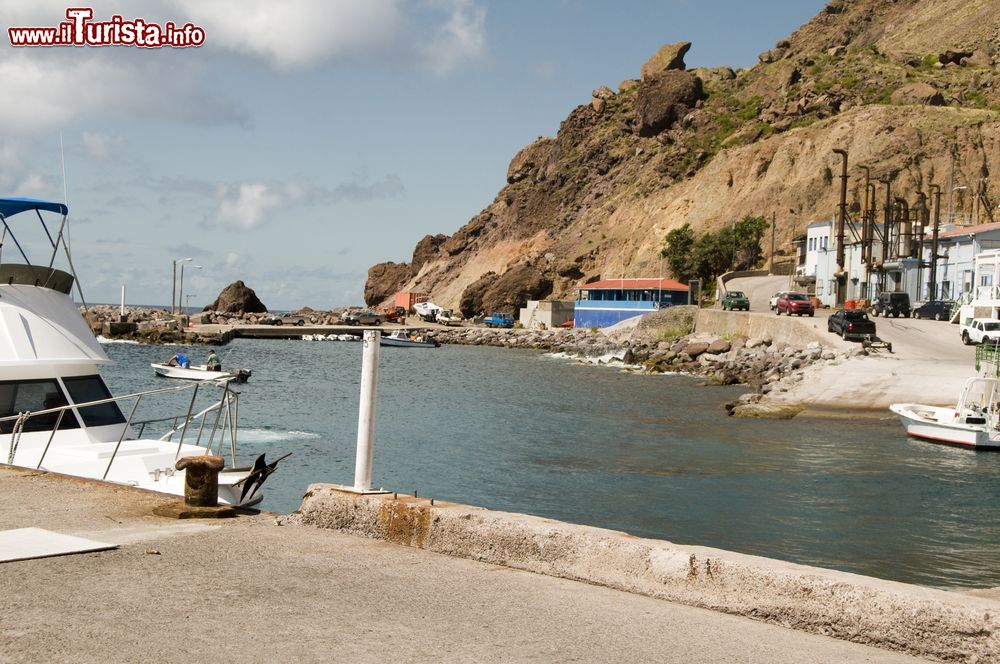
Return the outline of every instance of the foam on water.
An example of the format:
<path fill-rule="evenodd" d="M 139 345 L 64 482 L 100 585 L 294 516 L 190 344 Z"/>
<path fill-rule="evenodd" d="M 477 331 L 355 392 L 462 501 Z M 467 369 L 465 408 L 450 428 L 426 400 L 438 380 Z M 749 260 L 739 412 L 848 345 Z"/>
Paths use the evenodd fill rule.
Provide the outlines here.
<path fill-rule="evenodd" d="M 240 428 L 238 436 L 239 442 L 244 443 L 276 443 L 296 440 L 315 439 L 320 438 L 320 434 L 312 432 L 300 431 L 277 431 L 265 429 L 244 429 Z"/>

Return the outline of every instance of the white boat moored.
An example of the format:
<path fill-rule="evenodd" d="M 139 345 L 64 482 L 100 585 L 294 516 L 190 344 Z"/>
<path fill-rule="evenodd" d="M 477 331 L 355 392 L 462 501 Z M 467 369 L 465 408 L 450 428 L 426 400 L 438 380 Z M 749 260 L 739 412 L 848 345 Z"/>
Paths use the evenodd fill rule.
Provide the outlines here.
<path fill-rule="evenodd" d="M 0 263 L 0 463 L 117 483 L 180 496 L 184 495 L 186 470 L 177 468 L 177 460 L 187 456 L 218 455 L 227 463 L 218 477 L 220 503 L 249 506 L 262 501 L 261 483 L 275 468 L 260 455 L 254 463 L 237 464 L 238 393 L 231 389 L 232 379 L 212 381 L 198 380 L 114 398 L 97 368 L 111 362 L 70 296 L 76 280 L 65 239 L 68 210 L 64 204 L 21 198 L 0 198 L 0 216 L 8 236 L 25 226 L 11 222 L 11 218 L 25 211 L 34 213 L 17 219 L 17 223 L 34 217 L 42 227 L 37 234 L 50 240 L 52 259 L 31 264 L 21 248 L 30 245 L 14 241 L 26 263 Z M 156 402 L 177 403 L 168 394 L 184 390 L 182 412 L 171 412 Z M 50 233 L 44 213 L 54 213 L 62 217 L 57 231 Z M 69 273 L 51 266 L 62 251 L 66 253 Z"/>
<path fill-rule="evenodd" d="M 171 378 L 200 381 L 233 380 L 239 383 L 245 383 L 250 377 L 252 372 L 248 369 L 241 369 L 230 371 L 209 371 L 205 365 L 184 367 L 162 363 L 150 363 L 156 375 Z"/>
<path fill-rule="evenodd" d="M 898 416 L 909 436 L 932 442 L 958 446 L 979 450 L 1000 450 L 1000 430 L 998 426 L 998 411 L 1000 395 L 1000 379 L 985 377 L 969 378 L 954 408 L 910 403 L 891 404 L 889 409 Z"/>
<path fill-rule="evenodd" d="M 413 336 L 408 335 L 406 331 L 402 330 L 394 330 L 390 335 L 380 337 L 380 345 L 385 346 L 420 348 L 435 348 L 441 345 L 429 334 Z"/>

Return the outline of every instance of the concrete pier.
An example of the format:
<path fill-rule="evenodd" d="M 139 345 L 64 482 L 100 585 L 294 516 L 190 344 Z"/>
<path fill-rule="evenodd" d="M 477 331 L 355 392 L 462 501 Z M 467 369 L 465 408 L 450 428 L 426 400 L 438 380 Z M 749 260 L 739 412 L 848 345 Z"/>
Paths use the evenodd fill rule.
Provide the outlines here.
<path fill-rule="evenodd" d="M 304 523 L 445 554 L 590 583 L 862 643 L 945 661 L 1000 662 L 1000 601 L 964 595 L 716 549 L 638 538 L 621 532 L 564 523 L 527 515 L 498 512 L 462 505 L 392 495 L 360 496 L 329 485 L 311 486 L 295 518 Z"/>
<path fill-rule="evenodd" d="M 607 588 L 292 523 L 290 519 L 267 513 L 220 522 L 196 523 L 156 517 L 152 509 L 174 498 L 130 488 L 0 466 L 0 530 L 35 526 L 121 545 L 117 550 L 0 564 L 0 662 L 92 662 L 225 660 L 303 662 L 584 662 L 615 661 L 672 663 L 763 662 L 829 663 L 870 662 L 890 664 L 921 661 L 911 656 Z M 974 661 L 971 652 L 958 660 Z"/>

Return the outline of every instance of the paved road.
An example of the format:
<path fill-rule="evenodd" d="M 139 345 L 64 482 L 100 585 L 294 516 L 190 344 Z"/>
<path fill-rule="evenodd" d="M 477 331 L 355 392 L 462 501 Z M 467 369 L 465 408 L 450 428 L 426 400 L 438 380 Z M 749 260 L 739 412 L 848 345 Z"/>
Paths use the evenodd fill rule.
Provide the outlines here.
<path fill-rule="evenodd" d="M 748 277 L 732 279 L 727 284 L 728 290 L 740 290 L 747 294 L 750 300 L 750 311 L 769 311 L 769 301 L 772 295 L 780 290 L 789 290 L 789 276 L 766 276 L 764 277 Z"/>
<path fill-rule="evenodd" d="M 919 662 L 912 657 L 587 584 L 533 574 L 302 526 L 278 526 L 272 514 L 217 523 L 180 522 L 151 515 L 151 509 L 167 498 L 136 490 L 55 477 L 0 466 L 0 530 L 34 526 L 121 544 L 118 550 L 0 564 L 0 662 L 189 662 L 193 661 L 288 662 L 629 662 L 740 663 Z"/>

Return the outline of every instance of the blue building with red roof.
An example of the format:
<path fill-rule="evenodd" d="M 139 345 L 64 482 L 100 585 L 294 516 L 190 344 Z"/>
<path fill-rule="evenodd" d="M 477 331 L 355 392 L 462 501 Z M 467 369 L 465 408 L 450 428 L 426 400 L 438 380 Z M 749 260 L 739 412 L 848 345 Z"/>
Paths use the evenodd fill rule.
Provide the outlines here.
<path fill-rule="evenodd" d="M 586 284 L 578 287 L 574 313 L 574 328 L 608 327 L 626 319 L 667 307 L 689 303 L 689 287 L 675 280 L 658 278 L 641 278 L 639 279 L 607 279 Z"/>

